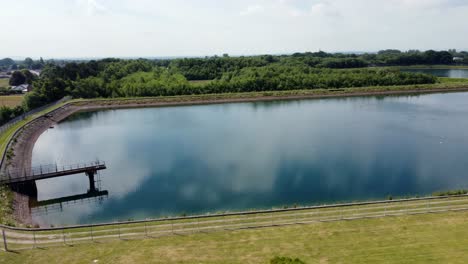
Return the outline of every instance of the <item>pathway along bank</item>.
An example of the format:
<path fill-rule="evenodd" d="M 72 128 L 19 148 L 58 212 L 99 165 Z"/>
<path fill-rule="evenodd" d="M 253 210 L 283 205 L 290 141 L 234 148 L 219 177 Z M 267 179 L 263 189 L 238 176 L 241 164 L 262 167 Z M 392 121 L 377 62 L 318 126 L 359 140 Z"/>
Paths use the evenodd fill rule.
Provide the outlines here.
<path fill-rule="evenodd" d="M 385 90 L 363 91 L 358 88 L 342 89 L 338 89 L 335 91 L 327 91 L 323 93 L 318 93 L 313 90 L 309 92 L 305 91 L 298 95 L 291 91 L 287 91 L 282 96 L 280 92 L 275 95 L 269 95 L 269 92 L 261 93 L 227 94 L 219 94 L 195 96 L 162 97 L 150 98 L 79 100 L 69 102 L 62 106 L 29 122 L 18 130 L 11 139 L 6 150 L 12 154 L 9 158 L 4 159 L 1 165 L 2 171 L 10 170 L 30 172 L 32 159 L 32 152 L 35 144 L 40 135 L 45 131 L 76 112 L 91 111 L 108 109 L 131 108 L 154 107 L 231 103 L 264 101 L 287 100 L 310 99 L 341 97 L 372 96 L 395 95 L 412 95 L 432 93 L 457 92 L 463 92 L 468 91 L 468 84 L 466 87 L 446 88 L 416 88 L 404 90 Z M 28 196 L 15 192 L 14 195 L 14 216 L 16 221 L 21 224 L 28 225 L 34 225 L 30 212 Z"/>

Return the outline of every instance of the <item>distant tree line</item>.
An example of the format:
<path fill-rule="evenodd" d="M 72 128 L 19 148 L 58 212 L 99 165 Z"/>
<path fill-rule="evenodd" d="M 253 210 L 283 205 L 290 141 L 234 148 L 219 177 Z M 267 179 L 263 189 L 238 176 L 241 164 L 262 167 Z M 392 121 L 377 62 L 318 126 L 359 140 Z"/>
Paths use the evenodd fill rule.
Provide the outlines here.
<path fill-rule="evenodd" d="M 10 58 L 8 58 L 0 59 L 0 71 L 11 71 L 27 69 L 32 70 L 37 70 L 41 69 L 45 66 L 46 62 L 41 58 L 38 60 L 34 60 L 29 57 L 22 61 L 16 61 Z"/>

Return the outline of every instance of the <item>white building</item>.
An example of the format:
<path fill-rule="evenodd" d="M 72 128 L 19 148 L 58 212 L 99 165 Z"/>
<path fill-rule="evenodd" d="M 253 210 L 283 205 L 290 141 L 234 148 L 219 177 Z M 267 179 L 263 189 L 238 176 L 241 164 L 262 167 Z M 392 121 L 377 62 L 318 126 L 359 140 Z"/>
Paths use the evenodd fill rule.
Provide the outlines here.
<path fill-rule="evenodd" d="M 13 86 L 12 85 L 11 90 L 20 93 L 18 92 L 25 93 L 30 92 L 32 89 L 32 85 L 28 84 L 21 84 L 23 85 Z"/>

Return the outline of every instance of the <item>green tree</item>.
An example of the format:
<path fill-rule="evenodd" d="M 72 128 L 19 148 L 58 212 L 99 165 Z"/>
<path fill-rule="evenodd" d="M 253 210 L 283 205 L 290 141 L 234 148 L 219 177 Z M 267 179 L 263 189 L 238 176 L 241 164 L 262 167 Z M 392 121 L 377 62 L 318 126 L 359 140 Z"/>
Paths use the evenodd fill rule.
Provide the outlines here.
<path fill-rule="evenodd" d="M 36 81 L 36 75 L 32 74 L 29 70 L 21 70 L 21 72 L 25 78 L 24 83 L 31 84 L 32 84 L 35 79 Z"/>
<path fill-rule="evenodd" d="M 9 81 L 9 84 L 12 86 L 17 86 L 25 83 L 26 81 L 26 77 L 23 73 L 22 71 L 14 71 Z"/>
<path fill-rule="evenodd" d="M 23 108 L 25 111 L 29 111 L 33 109 L 44 105 L 47 104 L 47 98 L 43 95 L 35 91 L 33 91 L 28 93 L 24 96 L 23 103 Z"/>
<path fill-rule="evenodd" d="M 24 60 L 24 65 L 28 68 L 26 69 L 31 69 L 32 66 L 34 62 L 33 59 L 32 59 L 28 57 Z"/>

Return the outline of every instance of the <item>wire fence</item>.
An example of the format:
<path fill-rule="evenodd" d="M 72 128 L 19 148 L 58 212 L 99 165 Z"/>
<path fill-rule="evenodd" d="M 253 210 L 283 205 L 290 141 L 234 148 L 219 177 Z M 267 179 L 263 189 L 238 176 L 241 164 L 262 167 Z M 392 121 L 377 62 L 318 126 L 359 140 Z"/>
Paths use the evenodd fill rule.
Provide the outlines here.
<path fill-rule="evenodd" d="M 15 251 L 39 248 L 47 248 L 68 245 L 121 240 L 152 238 L 174 235 L 183 235 L 197 233 L 222 232 L 245 229 L 302 224 L 307 224 L 319 222 L 336 221 L 409 215 L 468 210 L 468 195 L 435 197 L 356 203 L 286 209 L 258 211 L 235 213 L 158 219 L 138 221 L 76 226 L 57 228 L 30 229 L 14 228 L 3 226 L 1 232 L 0 240 L 5 251 Z"/>
<path fill-rule="evenodd" d="M 46 109 L 50 107 L 66 101 L 70 99 L 69 97 L 64 97 L 64 98 L 60 100 L 34 109 L 15 118 L 4 124 L 0 126 L 0 134 L 1 134 L 17 123 L 25 119 L 30 116 L 35 114 Z"/>
<path fill-rule="evenodd" d="M 0 136 L 4 133 L 10 128 L 15 125 L 19 122 L 50 107 L 63 103 L 71 99 L 71 97 L 65 97 L 60 100 L 44 106 L 37 108 L 34 109 L 11 120 L 5 124 L 1 126 L 0 127 Z M 16 131 L 15 132 L 11 138 L 10 138 L 6 148 L 3 150 L 2 157 L 0 164 L 0 167 L 3 167 L 6 157 L 7 151 L 10 147 L 11 143 L 11 140 L 16 137 L 16 135 L 23 129 L 21 128 Z"/>

